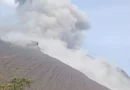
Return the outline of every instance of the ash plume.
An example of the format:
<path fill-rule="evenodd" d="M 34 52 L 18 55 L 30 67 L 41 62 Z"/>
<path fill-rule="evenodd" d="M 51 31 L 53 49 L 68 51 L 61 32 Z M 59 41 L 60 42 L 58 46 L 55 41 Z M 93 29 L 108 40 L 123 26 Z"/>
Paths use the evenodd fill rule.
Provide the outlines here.
<path fill-rule="evenodd" d="M 116 67 L 112 66 L 104 60 L 99 58 L 92 58 L 88 57 L 86 52 L 82 49 L 81 45 L 83 38 L 83 33 L 87 30 L 88 30 L 90 26 L 87 18 L 85 13 L 79 10 L 79 9 L 76 5 L 72 4 L 70 0 L 17 0 L 17 3 L 19 3 L 19 5 L 16 9 L 16 18 L 12 20 L 17 20 L 17 22 L 10 26 L 6 24 L 5 23 L 5 27 L 1 27 L 4 25 L 0 25 L 1 30 L 0 32 L 3 34 L 0 34 L 1 39 L 5 41 L 11 42 L 18 45 L 24 46 L 29 45 L 30 41 L 34 41 L 36 44 L 38 41 L 38 46 L 42 52 L 47 54 L 57 59 L 58 59 L 64 63 L 69 65 L 74 68 L 82 72 L 90 78 L 98 82 L 103 85 L 104 85 L 113 90 L 129 90 L 130 88 L 130 80 L 121 70 Z"/>

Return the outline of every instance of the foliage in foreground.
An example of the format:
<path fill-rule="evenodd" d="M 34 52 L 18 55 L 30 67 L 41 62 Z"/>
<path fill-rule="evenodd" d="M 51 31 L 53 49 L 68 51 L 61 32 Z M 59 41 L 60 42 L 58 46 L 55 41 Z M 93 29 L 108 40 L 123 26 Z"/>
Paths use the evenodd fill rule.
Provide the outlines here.
<path fill-rule="evenodd" d="M 30 86 L 32 82 L 30 79 L 27 79 L 22 77 L 18 78 L 19 77 L 13 77 L 15 78 L 10 79 L 9 83 L 1 84 L 0 85 L 0 90 L 24 90 L 26 86 L 27 87 L 31 87 Z"/>

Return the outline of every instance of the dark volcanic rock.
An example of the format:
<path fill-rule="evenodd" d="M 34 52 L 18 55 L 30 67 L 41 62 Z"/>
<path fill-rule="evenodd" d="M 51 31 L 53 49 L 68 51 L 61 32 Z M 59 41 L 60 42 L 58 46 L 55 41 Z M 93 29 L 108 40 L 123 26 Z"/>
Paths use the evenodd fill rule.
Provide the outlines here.
<path fill-rule="evenodd" d="M 12 45 L 10 45 L 1 41 L 0 42 L 0 82 L 2 82 L 8 80 L 8 78 L 15 76 L 20 76 L 30 78 L 35 82 L 30 86 L 32 87 L 26 90 L 110 90 L 105 87 L 91 80 L 86 76 L 80 72 L 61 62 L 49 56 L 44 54 L 37 50 L 33 50 L 28 48 L 24 48 Z"/>

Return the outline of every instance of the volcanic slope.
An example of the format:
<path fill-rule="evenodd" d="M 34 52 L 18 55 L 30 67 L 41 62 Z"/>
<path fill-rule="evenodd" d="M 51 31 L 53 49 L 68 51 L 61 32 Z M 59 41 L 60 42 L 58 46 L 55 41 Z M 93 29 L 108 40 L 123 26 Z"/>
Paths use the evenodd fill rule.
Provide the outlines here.
<path fill-rule="evenodd" d="M 14 76 L 31 78 L 34 82 L 28 90 L 110 90 L 105 87 L 91 80 L 86 76 L 82 73 L 61 62 L 45 54 L 44 54 L 37 50 L 15 46 L 11 44 L 0 41 L 0 82 L 4 82 L 10 78 L 10 77 L 14 77 Z"/>

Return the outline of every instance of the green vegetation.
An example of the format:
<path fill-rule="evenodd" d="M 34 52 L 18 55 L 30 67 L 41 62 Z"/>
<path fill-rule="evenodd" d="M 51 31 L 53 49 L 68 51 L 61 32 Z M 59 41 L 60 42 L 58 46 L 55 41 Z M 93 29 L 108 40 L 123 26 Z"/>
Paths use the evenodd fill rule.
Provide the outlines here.
<path fill-rule="evenodd" d="M 11 79 L 10 79 L 9 83 L 1 84 L 0 85 L 0 90 L 23 90 L 27 87 L 31 87 L 30 86 L 32 82 L 30 79 L 27 79 L 22 77 L 18 78 L 19 77 L 15 77 Z"/>

